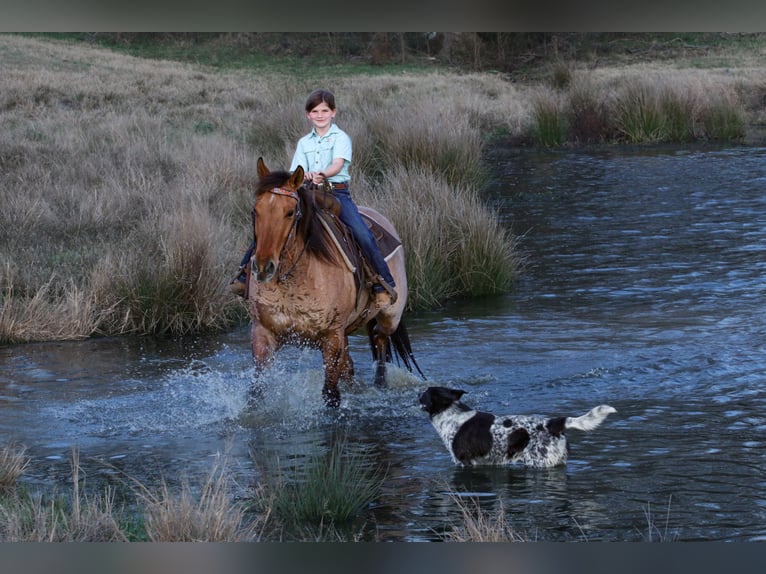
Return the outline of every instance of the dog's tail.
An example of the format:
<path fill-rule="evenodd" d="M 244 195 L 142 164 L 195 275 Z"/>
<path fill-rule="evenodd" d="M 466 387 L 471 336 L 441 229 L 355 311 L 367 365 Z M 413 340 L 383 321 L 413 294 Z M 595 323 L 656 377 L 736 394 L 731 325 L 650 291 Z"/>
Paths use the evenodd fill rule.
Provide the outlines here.
<path fill-rule="evenodd" d="M 567 417 L 565 423 L 565 428 L 570 429 L 575 429 L 585 431 L 589 431 L 598 427 L 606 418 L 610 414 L 616 412 L 616 409 L 608 405 L 599 405 L 580 417 Z"/>

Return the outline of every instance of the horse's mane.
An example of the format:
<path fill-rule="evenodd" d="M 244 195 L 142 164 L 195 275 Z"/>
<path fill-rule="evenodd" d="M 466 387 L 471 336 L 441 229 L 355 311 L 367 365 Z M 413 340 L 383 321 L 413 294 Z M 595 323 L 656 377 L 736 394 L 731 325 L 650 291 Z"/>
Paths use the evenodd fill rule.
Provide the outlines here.
<path fill-rule="evenodd" d="M 315 193 L 302 186 L 297 191 L 300 201 L 301 218 L 298 222 L 296 229 L 297 234 L 302 238 L 306 246 L 307 253 L 329 263 L 339 264 L 336 254 L 335 247 L 326 230 L 319 220 L 319 209 L 315 201 Z M 276 170 L 267 174 L 259 180 L 255 195 L 256 199 L 261 195 L 276 187 L 283 187 L 291 176 L 291 172 Z"/>

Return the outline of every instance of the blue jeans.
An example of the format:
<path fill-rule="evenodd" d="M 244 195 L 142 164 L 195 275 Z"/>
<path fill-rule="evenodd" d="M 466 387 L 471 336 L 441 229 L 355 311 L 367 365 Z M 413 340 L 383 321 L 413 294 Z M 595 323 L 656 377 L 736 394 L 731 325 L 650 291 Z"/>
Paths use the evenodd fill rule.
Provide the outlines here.
<path fill-rule="evenodd" d="M 387 284 L 394 289 L 395 283 L 388 266 L 379 249 L 376 241 L 371 231 L 366 224 L 347 190 L 335 190 L 334 193 L 341 205 L 340 220 L 349 228 L 360 247 L 366 259 Z M 372 286 L 375 293 L 384 290 L 378 283 Z"/>

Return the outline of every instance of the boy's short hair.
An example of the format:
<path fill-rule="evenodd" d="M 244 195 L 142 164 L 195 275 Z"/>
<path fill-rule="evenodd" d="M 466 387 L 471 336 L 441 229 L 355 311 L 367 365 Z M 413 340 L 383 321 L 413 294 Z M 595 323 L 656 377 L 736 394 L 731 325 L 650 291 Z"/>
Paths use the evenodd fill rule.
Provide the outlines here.
<path fill-rule="evenodd" d="M 305 108 L 306 112 L 309 112 L 320 104 L 323 103 L 327 104 L 330 109 L 334 111 L 335 109 L 335 99 L 334 95 L 331 91 L 324 89 L 317 89 L 309 94 L 306 101 Z"/>

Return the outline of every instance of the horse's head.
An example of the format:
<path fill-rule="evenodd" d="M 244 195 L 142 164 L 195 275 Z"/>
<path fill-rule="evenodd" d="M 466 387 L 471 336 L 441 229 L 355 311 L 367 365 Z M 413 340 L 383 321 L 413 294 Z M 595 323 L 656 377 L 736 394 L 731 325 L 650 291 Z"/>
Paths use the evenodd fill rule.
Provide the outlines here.
<path fill-rule="evenodd" d="M 252 265 L 252 278 L 259 282 L 268 282 L 275 278 L 283 252 L 291 237 L 295 232 L 301 216 L 301 200 L 297 190 L 303 185 L 304 169 L 299 167 L 291 174 L 285 171 L 270 171 L 260 157 L 257 165 L 259 180 L 255 195 L 253 226 L 256 245 Z"/>

